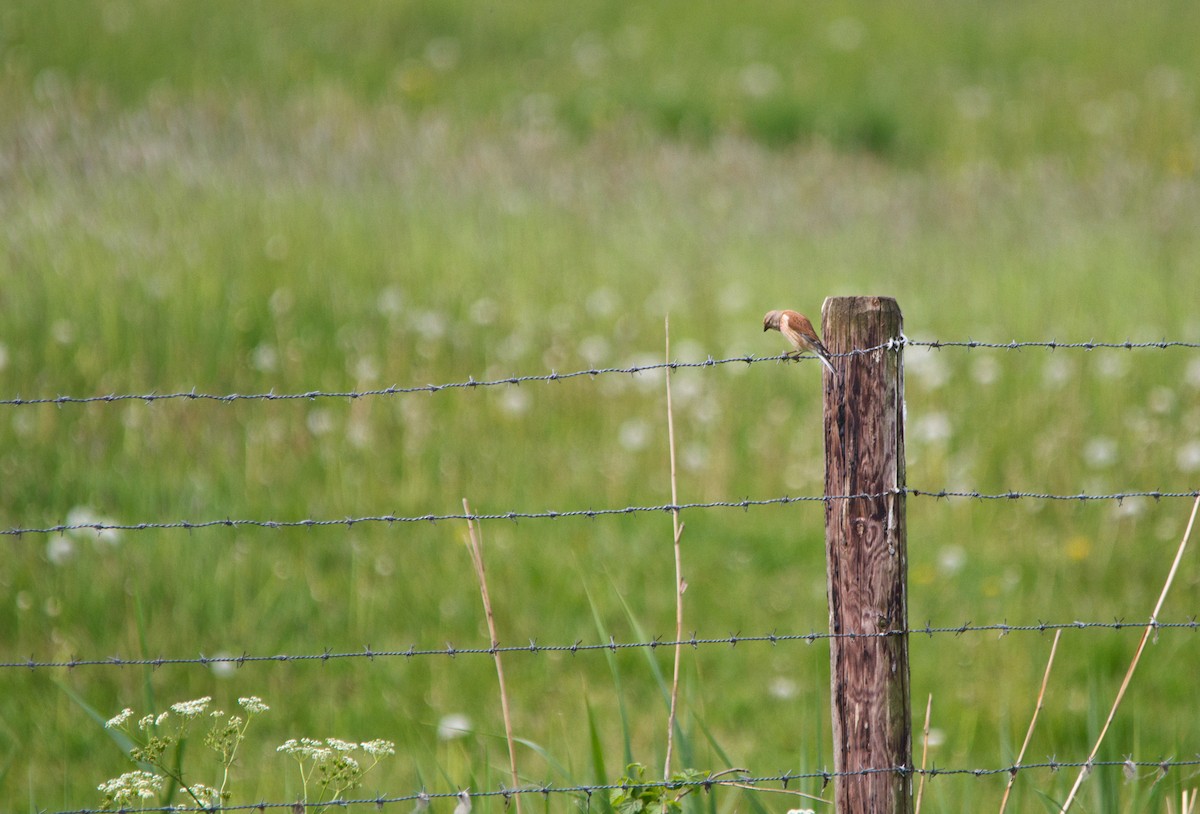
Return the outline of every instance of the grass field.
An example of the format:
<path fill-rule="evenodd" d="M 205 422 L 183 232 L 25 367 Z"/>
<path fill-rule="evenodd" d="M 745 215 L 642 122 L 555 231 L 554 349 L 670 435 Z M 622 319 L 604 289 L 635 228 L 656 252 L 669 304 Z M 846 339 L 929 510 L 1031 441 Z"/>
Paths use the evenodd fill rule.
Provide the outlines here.
<path fill-rule="evenodd" d="M 673 357 L 685 361 L 782 352 L 780 337 L 760 332 L 763 311 L 792 306 L 816 316 L 826 295 L 894 295 L 913 339 L 1200 341 L 1200 51 L 1200 7 L 1187 3 L 742 4 L 539 2 L 503 7 L 461 2 L 237 3 L 12 1 L 0 15 L 0 399 L 191 391 L 216 394 L 360 390 L 658 362 L 669 314 Z M 585 509 L 668 503 L 670 495 L 663 375 L 646 374 L 351 400 L 0 405 L 0 528 L 43 527 L 89 517 L 124 523 L 456 513 Z M 0 660 L 308 653 L 487 645 L 487 632 L 461 523 L 278 530 L 252 528 L 6 536 L 0 578 Z M 398 752 L 370 774 L 363 795 L 498 789 L 508 766 L 493 664 L 485 655 L 247 664 L 231 673 L 199 665 L 0 670 L 0 809 L 57 811 L 98 805 L 97 784 L 128 769 L 120 750 L 78 701 L 107 716 L 209 695 L 227 710 L 244 694 L 267 700 L 237 767 L 236 802 L 292 801 L 299 780 L 274 747 L 294 736 L 395 740 Z M 1065 493 L 1195 489 L 1200 481 L 1200 354 L 1194 349 L 1065 351 L 907 350 L 908 480 L 912 487 Z M 1069 503 L 909 499 L 910 621 L 916 625 L 1145 620 L 1158 596 L 1191 506 L 1182 500 Z M 674 632 L 670 517 L 643 516 L 483 523 L 489 582 L 503 643 L 632 641 Z M 681 502 L 821 494 L 823 480 L 819 366 L 762 364 L 681 370 L 673 378 Z M 828 647 L 795 643 L 698 648 L 684 659 L 681 767 L 806 772 L 829 767 Z M 660 767 L 667 714 L 646 653 L 617 654 L 510 654 L 507 675 L 526 781 L 561 786 L 619 778 L 626 756 Z M 820 503 L 684 514 L 685 630 L 712 637 L 819 631 L 827 624 Z M 1020 747 L 1049 649 L 1050 636 L 968 634 L 911 641 L 914 716 L 933 694 L 934 763 L 947 768 L 1004 767 Z M 1145 656 L 1100 757 L 1153 761 L 1200 752 L 1195 632 L 1163 631 Z M 1137 630 L 1065 632 L 1028 760 L 1085 758 L 1137 643 Z M 1079 811 L 1165 811 L 1195 775 L 1096 771 Z M 992 810 L 1006 778 L 937 778 L 926 788 L 923 811 Z M 1055 810 L 1074 773 L 1022 773 L 1009 811 Z M 1194 618 L 1200 584 L 1194 549 L 1184 562 L 1162 620 Z M 704 802 L 720 811 L 796 808 L 792 799 L 722 790 Z M 473 722 L 467 737 L 439 737 L 439 721 L 457 714 Z M 669 652 L 649 657 L 669 674 Z"/>

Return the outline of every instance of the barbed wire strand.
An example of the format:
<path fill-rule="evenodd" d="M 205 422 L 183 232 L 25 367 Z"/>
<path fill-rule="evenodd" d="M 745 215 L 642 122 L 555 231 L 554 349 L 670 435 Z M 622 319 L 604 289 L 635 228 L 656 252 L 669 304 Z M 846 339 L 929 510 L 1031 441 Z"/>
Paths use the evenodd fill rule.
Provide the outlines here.
<path fill-rule="evenodd" d="M 932 340 L 920 341 L 904 338 L 903 344 L 911 346 L 921 346 L 937 349 L 949 347 L 959 347 L 969 349 L 981 348 L 988 349 L 1016 350 L 1032 347 L 1052 350 L 1067 349 L 1085 350 L 1108 349 L 1165 349 L 1175 347 L 1200 348 L 1200 343 L 1183 341 L 1170 341 L 1166 340 L 1146 342 L 1133 342 L 1129 340 L 1122 342 L 1089 341 L 1085 342 L 1059 342 L 1055 340 L 1031 341 L 1020 341 L 1014 340 L 1007 343 L 984 342 L 974 340 L 952 341 Z"/>
<path fill-rule="evenodd" d="M 773 356 L 746 355 L 692 362 L 671 361 L 620 367 L 596 367 L 561 373 L 552 370 L 549 374 L 517 375 L 480 381 L 471 376 L 465 381 L 363 390 L 329 391 L 318 390 L 290 393 L 219 394 L 191 391 L 167 393 L 114 393 L 90 396 L 17 397 L 0 399 L 0 406 L 21 406 L 137 402 L 150 403 L 173 400 L 204 401 L 227 403 L 242 401 L 278 401 L 332 399 L 354 399 L 481 388 L 537 382 L 553 382 L 618 374 L 630 375 L 659 370 L 703 369 L 732 364 L 795 361 L 794 357 L 782 354 Z M 1028 348 L 1063 350 L 1200 348 L 1200 343 L 1172 340 L 1149 342 L 1106 342 L 1102 341 L 1062 342 L 1055 340 L 988 342 L 972 340 L 913 340 L 902 336 L 887 343 L 833 355 L 837 357 L 851 357 L 904 346 L 912 347 L 1017 350 Z M 802 357 L 799 361 L 819 361 L 814 357 Z"/>
<path fill-rule="evenodd" d="M 400 524 L 435 523 L 443 521 L 508 521 L 583 518 L 594 519 L 600 517 L 646 513 L 666 513 L 719 508 L 736 508 L 746 510 L 755 507 L 801 503 L 883 498 L 902 494 L 913 497 L 943 499 L 966 498 L 984 501 L 1007 501 L 1025 499 L 1056 501 L 1121 501 L 1138 498 L 1162 499 L 1197 498 L 1200 490 L 1174 492 L 1158 490 L 1121 492 L 1102 494 L 1065 494 L 1013 491 L 986 493 L 975 490 L 930 490 L 905 487 L 884 492 L 825 496 L 813 495 L 687 503 L 683 504 L 633 505 L 617 508 L 530 511 L 511 510 L 497 513 L 458 513 L 410 515 L 383 514 L 338 518 L 286 520 L 254 519 L 217 519 L 198 521 L 154 521 L 130 523 L 89 522 L 38 527 L 14 527 L 0 530 L 0 536 L 46 535 L 80 531 L 111 532 L 134 532 L 156 530 L 198 530 L 216 527 L 235 528 L 247 527 L 273 529 L 334 527 L 343 526 L 348 528 L 361 524 Z"/>
<path fill-rule="evenodd" d="M 712 368 L 735 363 L 754 364 L 766 362 L 797 361 L 792 357 L 782 355 L 762 357 L 750 355 L 718 359 L 710 358 L 697 362 L 661 362 L 621 367 L 596 367 L 562 373 L 553 370 L 547 374 L 517 375 L 480 381 L 471 376 L 465 381 L 354 391 L 330 391 L 313 390 L 295 393 L 215 394 L 193 391 L 172 393 L 112 394 L 80 397 L 60 396 L 24 399 L 20 397 L 0 400 L 0 405 L 16 406 L 81 404 L 138 401 L 149 403 L 168 400 L 189 400 L 218 402 L 312 400 L 327 398 L 350 399 L 379 396 L 392 396 L 416 393 L 435 393 L 450 390 L 485 388 L 534 382 L 557 382 L 580 378 L 619 374 L 632 375 L 666 369 Z M 894 341 L 876 347 L 856 350 L 840 355 L 845 356 L 861 355 L 897 346 Z"/>
<path fill-rule="evenodd" d="M 469 792 L 472 800 L 502 798 L 506 803 L 516 795 L 570 795 L 590 799 L 595 794 L 639 788 L 661 788 L 671 790 L 699 789 L 707 792 L 719 787 L 749 791 L 775 789 L 775 784 L 785 791 L 793 782 L 820 781 L 823 787 L 840 778 L 886 774 L 923 775 L 929 777 L 972 777 L 981 779 L 1038 770 L 1056 771 L 1067 769 L 1120 769 L 1125 773 L 1149 770 L 1160 778 L 1173 769 L 1200 767 L 1200 754 L 1193 758 L 1152 761 L 1119 760 L 1095 761 L 1060 761 L 1052 757 L 1044 761 L 985 768 L 922 768 L 902 766 L 836 771 L 781 772 L 777 774 L 754 776 L 747 770 L 727 777 L 711 775 L 694 779 L 661 780 L 557 786 L 551 783 Z M 437 800 L 455 800 L 462 791 L 431 792 L 421 791 L 398 796 L 377 796 L 309 803 L 263 801 L 237 805 L 223 805 L 220 811 L 261 811 L 280 808 L 303 810 L 331 807 L 372 806 L 380 809 L 389 804 L 415 803 L 424 805 Z M 139 808 L 141 812 L 207 812 L 208 808 L 163 806 Z M 102 814 L 103 809 L 83 808 L 55 812 L 55 814 Z"/>
<path fill-rule="evenodd" d="M 648 641 L 619 642 L 612 638 L 607 642 L 584 644 L 581 640 L 570 644 L 540 644 L 532 638 L 528 644 L 459 648 L 448 642 L 444 647 L 418 649 L 414 644 L 403 650 L 374 649 L 369 645 L 358 651 L 335 652 L 329 647 L 323 653 L 255 655 L 250 654 L 185 657 L 129 658 L 114 656 L 102 658 L 39 661 L 31 657 L 25 660 L 0 662 L 0 668 L 35 669 L 97 667 L 158 667 L 180 665 L 229 665 L 237 667 L 257 663 L 323 662 L 352 659 L 383 659 L 431 657 L 488 656 L 509 653 L 581 653 L 689 646 L 693 648 L 767 643 L 774 645 L 796 642 L 807 644 L 834 639 L 865 639 L 901 636 L 932 638 L 941 635 L 961 636 L 970 633 L 997 633 L 1002 637 L 1016 633 L 1047 633 L 1062 630 L 1145 630 L 1147 622 L 1118 619 L 1110 622 L 1094 621 L 1046 622 L 1013 625 L 1006 623 L 974 624 L 970 622 L 949 626 L 933 626 L 930 622 L 922 627 L 866 633 L 845 632 L 775 633 L 751 635 L 732 634 L 722 637 L 699 637 L 694 633 L 687 639 L 674 640 L 658 637 Z M 1194 616 L 1187 621 L 1167 622 L 1152 620 L 1149 624 L 1154 630 L 1183 630 L 1200 631 L 1200 621 Z"/>

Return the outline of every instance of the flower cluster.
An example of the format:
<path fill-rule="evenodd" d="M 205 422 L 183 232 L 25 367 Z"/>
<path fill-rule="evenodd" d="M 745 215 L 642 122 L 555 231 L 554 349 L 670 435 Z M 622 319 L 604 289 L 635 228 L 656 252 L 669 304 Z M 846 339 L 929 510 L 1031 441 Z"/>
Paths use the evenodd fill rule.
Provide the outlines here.
<path fill-rule="evenodd" d="M 245 737 L 248 721 L 239 716 L 226 717 L 220 709 L 208 712 L 213 724 L 202 740 L 219 758 L 221 774 L 219 787 L 186 780 L 182 768 L 166 758 L 188 737 L 190 728 L 208 709 L 213 699 L 206 697 L 172 704 L 169 711 L 142 716 L 133 726 L 134 710 L 126 708 L 105 723 L 106 728 L 123 731 L 133 742 L 128 757 L 137 764 L 148 766 L 152 771 L 143 770 L 127 773 L 100 785 L 105 807 L 123 809 L 137 801 L 151 800 L 162 792 L 167 778 L 171 779 L 185 800 L 184 805 L 203 807 L 222 806 L 229 798 L 229 776 L 238 748 Z M 238 698 L 238 702 L 250 718 L 270 708 L 257 696 Z"/>
<path fill-rule="evenodd" d="M 107 810 L 112 809 L 124 809 L 129 806 L 153 799 L 161 792 L 164 784 L 164 778 L 148 771 L 137 770 L 123 774 L 116 778 L 106 781 L 98 786 L 98 790 L 104 795 L 103 808 Z"/>
<path fill-rule="evenodd" d="M 161 795 L 169 780 L 186 801 L 179 807 L 193 809 L 220 809 L 230 801 L 230 773 L 252 718 L 270 709 L 258 696 L 241 696 L 237 702 L 245 714 L 228 716 L 219 709 L 209 710 L 213 699 L 209 696 L 173 704 L 167 712 L 146 715 L 136 719 L 133 709 L 125 708 L 105 723 L 106 728 L 123 731 L 134 742 L 129 754 L 130 759 L 144 768 L 105 782 L 98 787 L 104 795 L 103 810 L 129 810 Z M 303 789 L 302 803 L 316 806 L 323 811 L 336 804 L 343 792 L 361 786 L 363 776 L 384 757 L 395 754 L 394 743 L 380 739 L 359 743 L 333 738 L 320 739 L 301 738 L 287 740 L 276 751 L 291 755 L 299 764 Z M 184 742 L 193 726 L 204 717 L 212 721 L 202 743 L 217 756 L 220 783 L 211 786 L 185 778 L 184 768 L 169 756 L 182 753 L 177 747 Z"/>
<path fill-rule="evenodd" d="M 395 748 L 392 742 L 380 739 L 361 743 L 354 743 L 335 738 L 320 740 L 310 738 L 288 739 L 277 748 L 277 752 L 293 755 L 299 765 L 305 800 L 308 796 L 310 784 L 319 789 L 321 801 L 338 799 L 343 792 L 360 786 L 364 775 L 376 765 L 382 757 L 394 754 Z M 361 751 L 372 759 L 365 769 L 353 753 Z"/>
<path fill-rule="evenodd" d="M 171 710 L 180 716 L 188 719 L 195 718 L 202 714 L 208 706 L 212 699 L 209 695 L 195 700 L 177 703 L 171 706 Z"/>
<path fill-rule="evenodd" d="M 244 708 L 249 715 L 258 714 L 269 710 L 269 707 L 258 696 L 249 696 L 238 698 L 238 704 Z"/>

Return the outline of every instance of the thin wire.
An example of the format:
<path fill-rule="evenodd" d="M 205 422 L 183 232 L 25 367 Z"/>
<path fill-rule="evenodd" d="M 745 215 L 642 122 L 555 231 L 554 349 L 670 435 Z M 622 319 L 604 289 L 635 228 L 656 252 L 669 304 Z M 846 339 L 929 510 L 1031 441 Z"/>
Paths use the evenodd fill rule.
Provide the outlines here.
<path fill-rule="evenodd" d="M 906 487 L 888 492 L 825 496 L 814 495 L 670 504 L 597 509 L 549 510 L 538 512 L 510 511 L 486 514 L 446 513 L 402 516 L 391 514 L 319 519 L 283 520 L 241 519 L 122 523 L 93 522 L 37 527 L 17 527 L 0 530 L 0 536 L 42 535 L 82 531 L 104 531 L 197 530 L 215 527 L 235 528 L 250 527 L 273 529 L 334 527 L 372 523 L 401 524 L 448 521 L 506 521 L 601 517 L 645 513 L 667 513 L 716 508 L 736 508 L 746 510 L 753 507 L 799 503 L 881 498 L 903 493 L 907 496 L 941 499 L 962 498 L 992 501 L 1031 499 L 1057 501 L 1121 501 L 1137 498 L 1168 499 L 1185 498 L 1194 499 L 1200 495 L 1200 489 L 1187 492 L 1136 491 L 1101 494 L 1062 494 L 1012 491 L 985 493 L 979 491 L 947 490 L 932 491 Z"/>
<path fill-rule="evenodd" d="M 1020 625 L 997 623 L 976 625 L 969 622 L 960 625 L 936 627 L 929 623 L 922 627 L 866 633 L 845 632 L 837 633 L 822 632 L 749 635 L 733 634 L 722 637 L 700 637 L 695 634 L 685 639 L 673 640 L 658 638 L 649 641 L 584 643 L 545 645 L 532 640 L 527 644 L 459 648 L 448 642 L 444 647 L 419 649 L 414 644 L 403 650 L 377 650 L 368 645 L 361 650 L 338 652 L 328 649 L 321 653 L 257 655 L 252 654 L 185 657 L 133 658 L 114 657 L 42 661 L 31 658 L 21 661 L 0 662 L 0 669 L 36 669 L 96 667 L 157 667 L 180 665 L 223 665 L 239 667 L 256 663 L 324 662 L 355 659 L 383 659 L 432 657 L 491 656 L 508 653 L 582 653 L 689 646 L 693 648 L 755 644 L 813 643 L 834 639 L 865 639 L 901 636 L 932 638 L 941 635 L 961 636 L 970 633 L 999 633 L 1001 637 L 1016 633 L 1047 633 L 1064 630 L 1104 630 L 1146 629 L 1147 622 L 1115 620 L 1111 622 L 1090 621 L 1048 622 Z M 1200 621 L 1193 617 L 1185 622 L 1150 622 L 1154 630 L 1183 630 L 1200 631 Z"/>
<path fill-rule="evenodd" d="M 391 396 L 415 393 L 435 393 L 449 390 L 482 388 L 506 385 L 518 385 L 530 382 L 557 382 L 583 377 L 593 377 L 615 374 L 633 374 L 665 369 L 709 368 L 736 363 L 753 364 L 765 362 L 794 361 L 791 357 L 782 354 L 777 356 L 761 357 L 750 355 L 720 359 L 709 358 L 699 362 L 664 362 L 622 367 L 593 368 L 564 373 L 552 372 L 548 374 L 513 376 L 490 380 L 477 380 L 471 377 L 464 381 L 358 391 L 328 391 L 314 390 L 298 393 L 212 394 L 193 391 L 186 392 L 134 394 L 112 394 L 82 397 L 64 396 L 33 398 L 13 398 L 0 400 L 0 404 L 13 406 L 82 404 L 139 401 L 150 403 L 169 400 L 210 401 L 214 402 L 312 400 L 325 398 L 354 399 L 377 396 Z M 845 355 L 858 355 L 893 346 L 895 343 L 854 351 Z"/>
<path fill-rule="evenodd" d="M 1123 349 L 1127 350 L 1153 348 L 1158 349 L 1165 349 L 1173 347 L 1200 348 L 1200 343 L 1181 341 L 1133 342 L 1128 340 L 1124 342 L 1102 342 L 1094 341 L 1069 343 L 1059 342 L 1055 340 L 1037 341 L 1011 341 L 1007 343 L 982 342 L 973 340 L 957 341 L 943 341 L 939 340 L 917 341 L 905 338 L 904 345 L 921 346 L 936 348 L 952 347 L 1014 350 L 1031 347 L 1042 348 L 1053 350 L 1064 349 L 1080 349 L 1084 350 L 1107 349 Z"/>
<path fill-rule="evenodd" d="M 16 406 L 109 403 L 132 401 L 151 403 L 170 400 L 209 401 L 215 402 L 312 400 L 329 398 L 353 399 L 510 385 L 532 382 L 558 382 L 576 378 L 618 374 L 634 374 L 665 369 L 711 368 L 736 363 L 752 364 L 795 360 L 786 354 L 765 357 L 748 355 L 715 359 L 711 356 L 700 362 L 667 362 L 621 367 L 592 368 L 563 373 L 552 371 L 548 374 L 513 376 L 481 381 L 469 376 L 465 381 L 365 390 L 331 391 L 313 390 L 295 393 L 217 394 L 190 391 L 184 392 L 135 394 L 131 393 L 88 396 L 67 396 L 0 399 L 0 405 Z M 1139 349 L 1200 348 L 1200 343 L 1181 341 L 1133 342 L 1060 342 L 1052 340 L 999 343 L 970 340 L 915 340 L 899 337 L 886 343 L 833 355 L 837 357 L 851 357 L 907 345 L 916 347 L 1014 350 L 1033 347 L 1054 350 Z M 799 361 L 820 361 L 813 357 L 805 357 Z"/>
<path fill-rule="evenodd" d="M 904 492 L 907 496 L 941 498 L 968 498 L 980 500 L 1007 500 L 1030 499 L 1058 501 L 1121 501 L 1134 498 L 1151 498 L 1155 500 L 1174 498 L 1186 498 L 1193 499 L 1200 495 L 1200 489 L 1187 492 L 1166 492 L 1158 490 L 1125 492 L 1102 494 L 1090 494 L 1083 492 L 1076 494 L 1058 494 L 1052 493 L 1011 491 L 992 493 L 982 493 L 978 491 L 952 490 L 933 491 L 909 488 L 904 488 Z"/>
<path fill-rule="evenodd" d="M 750 772 L 742 772 L 726 777 L 709 776 L 696 779 L 660 781 L 645 780 L 635 783 L 580 784 L 558 787 L 550 783 L 470 793 L 471 799 L 502 798 L 506 803 L 516 795 L 576 795 L 590 800 L 593 794 L 639 788 L 663 788 L 671 790 L 700 789 L 707 791 L 719 786 L 747 790 L 748 786 L 779 784 L 785 790 L 795 781 L 821 781 L 822 787 L 839 778 L 892 774 L 936 776 L 967 776 L 979 779 L 1034 770 L 1058 771 L 1063 769 L 1082 768 L 1095 769 L 1120 768 L 1124 771 L 1152 770 L 1160 776 L 1174 769 L 1200 766 L 1200 755 L 1193 759 L 1150 761 L 1119 760 L 1097 761 L 1059 761 L 1053 758 L 1040 762 L 985 768 L 918 768 L 902 766 L 835 771 L 784 772 L 772 775 L 750 776 Z M 320 803 L 270 802 L 266 801 L 236 805 L 222 805 L 220 811 L 245 811 L 301 807 L 314 809 L 327 807 L 374 806 L 379 809 L 388 804 L 415 803 L 426 805 L 433 801 L 458 799 L 459 791 L 435 792 L 422 791 L 403 795 L 339 800 Z M 164 806 L 137 809 L 144 812 L 205 812 L 211 809 Z M 102 809 L 85 808 L 59 811 L 53 814 L 102 814 Z"/>

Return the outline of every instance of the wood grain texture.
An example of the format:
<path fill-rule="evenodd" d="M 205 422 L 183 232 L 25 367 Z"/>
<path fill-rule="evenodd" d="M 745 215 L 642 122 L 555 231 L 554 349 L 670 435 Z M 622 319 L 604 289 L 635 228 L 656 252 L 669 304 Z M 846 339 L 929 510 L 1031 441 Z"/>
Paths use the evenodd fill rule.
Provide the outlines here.
<path fill-rule="evenodd" d="M 824 412 L 827 495 L 882 494 L 905 486 L 902 347 L 853 356 L 834 356 L 839 376 L 825 379 Z M 826 501 L 827 586 L 831 634 L 907 631 L 905 500 L 903 493 L 879 497 Z M 911 724 L 907 635 L 856 639 L 831 638 L 831 685 L 835 771 L 840 772 L 901 766 L 911 768 Z M 822 311 L 825 343 L 833 355 L 881 345 L 902 334 L 902 315 L 895 299 L 879 297 L 827 298 Z M 841 814 L 912 812 L 911 773 L 881 772 L 836 779 L 836 810 Z"/>

